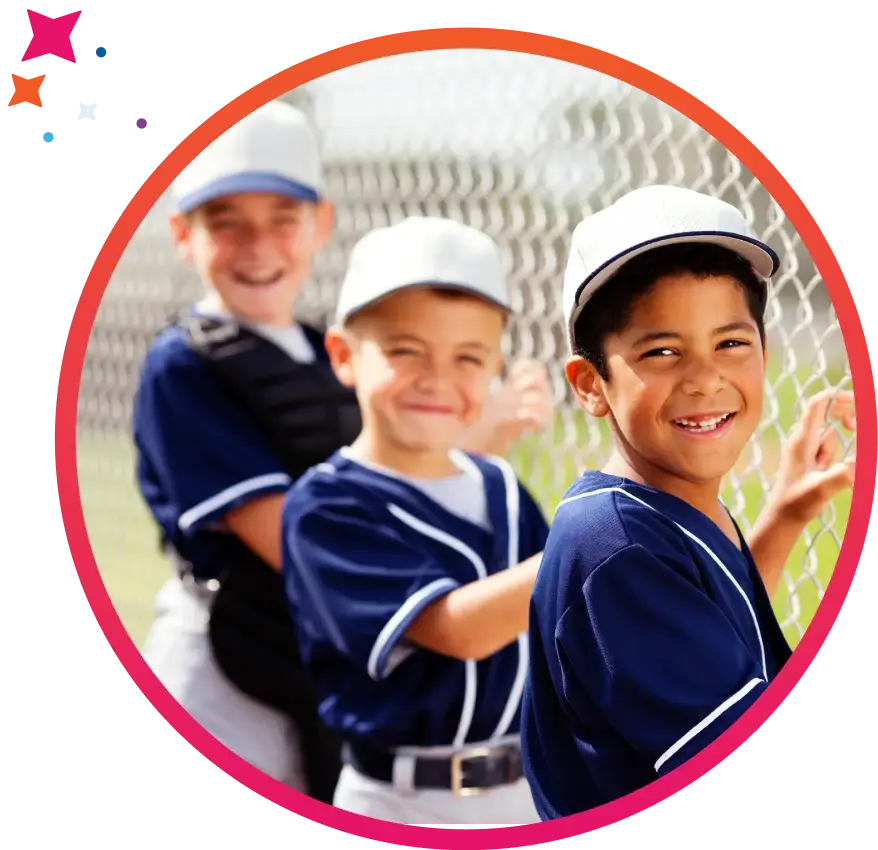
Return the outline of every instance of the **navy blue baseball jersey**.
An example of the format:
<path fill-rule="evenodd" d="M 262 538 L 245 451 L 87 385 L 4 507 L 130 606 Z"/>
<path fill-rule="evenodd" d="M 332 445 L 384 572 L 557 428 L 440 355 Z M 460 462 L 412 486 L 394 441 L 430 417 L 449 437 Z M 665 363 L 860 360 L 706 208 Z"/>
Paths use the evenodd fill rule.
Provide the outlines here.
<path fill-rule="evenodd" d="M 218 578 L 222 567 L 241 554 L 244 544 L 218 522 L 233 509 L 257 497 L 286 491 L 292 483 L 253 416 L 212 372 L 199 355 L 190 348 L 180 327 L 173 326 L 160 333 L 145 357 L 133 412 L 133 430 L 137 453 L 137 483 L 163 535 L 192 566 L 199 579 Z"/>
<path fill-rule="evenodd" d="M 574 484 L 558 507 L 532 597 L 530 617 L 530 671 L 522 706 L 522 742 L 525 770 L 541 820 L 549 820 L 581 812 L 629 794 L 673 769 L 713 741 L 751 706 L 791 655 L 751 555 L 740 533 L 740 549 L 704 514 L 670 494 L 597 472 L 587 472 Z"/>
<path fill-rule="evenodd" d="M 448 510 L 408 480 L 353 460 L 342 450 L 301 478 L 287 495 L 283 515 L 283 570 L 302 655 L 318 691 L 322 720 L 350 743 L 381 752 L 402 747 L 438 747 L 493 740 L 519 732 L 520 704 L 528 663 L 526 635 L 485 660 L 459 660 L 407 644 L 403 634 L 426 607 L 460 586 L 487 577 L 542 551 L 549 528 L 540 510 L 507 462 L 455 453 L 458 463 L 483 479 L 487 524 L 477 523 Z"/>

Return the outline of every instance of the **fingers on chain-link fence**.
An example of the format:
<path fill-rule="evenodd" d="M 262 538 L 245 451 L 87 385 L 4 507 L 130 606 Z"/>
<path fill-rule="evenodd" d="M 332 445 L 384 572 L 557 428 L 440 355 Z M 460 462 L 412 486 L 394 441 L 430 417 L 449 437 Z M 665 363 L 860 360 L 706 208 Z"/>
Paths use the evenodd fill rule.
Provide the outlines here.
<path fill-rule="evenodd" d="M 744 165 L 696 124 L 650 96 L 603 75 L 552 60 L 494 51 L 434 51 L 380 60 L 340 71 L 283 97 L 307 111 L 324 151 L 326 192 L 336 207 L 336 227 L 328 245 L 317 257 L 298 309 L 303 320 L 329 323 L 351 246 L 368 230 L 414 214 L 445 215 L 483 229 L 499 242 L 508 266 L 516 311 L 503 345 L 508 358 L 535 357 L 548 365 L 557 413 L 554 426 L 519 446 L 514 458 L 526 481 L 551 515 L 563 492 L 584 468 L 601 466 L 610 450 L 607 424 L 589 419 L 576 405 L 561 369 L 568 351 L 560 310 L 561 286 L 571 232 L 580 219 L 637 187 L 662 182 L 709 192 L 740 207 L 758 236 L 767 241 L 782 257 L 766 316 L 769 359 L 763 420 L 723 493 L 745 530 L 750 528 L 770 489 L 785 435 L 801 413 L 806 398 L 849 375 L 841 334 L 818 271 L 784 213 Z M 170 314 L 198 296 L 200 285 L 192 270 L 178 260 L 169 240 L 166 198 L 148 216 L 128 247 L 107 290 L 88 349 L 80 399 L 80 459 L 89 528 L 95 548 L 123 561 L 146 535 L 136 528 L 139 499 L 134 489 L 129 427 L 131 401 L 145 347 Z M 790 563 L 779 604 L 789 634 L 802 634 L 833 568 L 847 513 L 833 504 L 805 538 Z"/>

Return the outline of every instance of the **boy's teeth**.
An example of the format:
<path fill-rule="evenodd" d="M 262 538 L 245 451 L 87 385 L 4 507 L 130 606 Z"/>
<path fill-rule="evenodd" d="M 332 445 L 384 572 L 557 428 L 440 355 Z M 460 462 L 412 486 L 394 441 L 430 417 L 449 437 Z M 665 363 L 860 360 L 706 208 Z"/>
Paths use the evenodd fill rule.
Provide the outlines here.
<path fill-rule="evenodd" d="M 676 424 L 688 429 L 698 431 L 708 431 L 713 430 L 720 424 L 726 420 L 732 414 L 726 414 L 722 416 L 704 420 L 697 422 L 685 419 L 676 420 Z"/>

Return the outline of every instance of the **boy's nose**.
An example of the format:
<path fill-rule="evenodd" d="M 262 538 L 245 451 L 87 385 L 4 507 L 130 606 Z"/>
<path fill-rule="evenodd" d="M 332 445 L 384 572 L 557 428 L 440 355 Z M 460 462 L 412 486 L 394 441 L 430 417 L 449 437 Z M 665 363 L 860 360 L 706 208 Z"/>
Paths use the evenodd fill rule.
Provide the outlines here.
<path fill-rule="evenodd" d="M 434 358 L 428 358 L 424 363 L 418 377 L 418 381 L 421 386 L 434 389 L 443 385 L 450 379 L 450 367 Z"/>
<path fill-rule="evenodd" d="M 238 241 L 240 246 L 251 249 L 269 245 L 271 242 L 271 231 L 267 228 L 252 225 L 242 228 L 239 234 Z"/>
<path fill-rule="evenodd" d="M 239 259 L 243 260 L 256 266 L 275 263 L 278 257 L 278 253 L 271 241 L 260 237 L 255 237 L 250 239 L 241 241 L 236 245 L 236 253 Z"/>
<path fill-rule="evenodd" d="M 682 391 L 688 395 L 698 395 L 707 396 L 715 394 L 725 386 L 725 378 L 715 362 L 709 358 L 693 358 L 687 369 L 681 384 Z"/>

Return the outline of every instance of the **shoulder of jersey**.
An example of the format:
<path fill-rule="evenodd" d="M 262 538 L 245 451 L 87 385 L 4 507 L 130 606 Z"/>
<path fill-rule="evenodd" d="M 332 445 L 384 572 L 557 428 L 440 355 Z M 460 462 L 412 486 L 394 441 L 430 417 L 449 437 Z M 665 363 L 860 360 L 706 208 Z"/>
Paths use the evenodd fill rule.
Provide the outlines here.
<path fill-rule="evenodd" d="M 339 463 L 339 456 L 337 452 L 326 461 L 311 468 L 298 479 L 290 490 L 291 499 L 299 501 L 304 505 L 313 504 L 314 500 L 350 497 L 356 493 L 357 488 L 349 479 L 345 472 L 343 463 Z"/>
<path fill-rule="evenodd" d="M 612 485 L 595 487 L 593 483 L 586 480 L 587 473 L 572 484 L 564 494 L 558 505 L 558 516 L 574 515 L 579 516 L 585 514 L 592 515 L 608 513 L 613 514 L 617 513 L 616 505 L 619 487 Z"/>
<path fill-rule="evenodd" d="M 384 485 L 393 485 L 392 480 L 348 460 L 338 451 L 326 461 L 311 468 L 296 482 L 291 491 L 297 493 L 304 504 L 317 499 L 356 501 L 376 510 L 383 502 L 385 497 L 391 498 Z"/>
<path fill-rule="evenodd" d="M 174 325 L 164 329 L 154 338 L 146 354 L 145 365 L 147 369 L 158 372 L 170 369 L 204 368 L 201 359 L 186 340 L 185 333 L 181 327 Z"/>
<path fill-rule="evenodd" d="M 558 507 L 551 528 L 551 534 L 558 542 L 576 547 L 588 546 L 591 558 L 602 560 L 619 550 L 632 545 L 645 546 L 649 548 L 667 546 L 669 539 L 677 539 L 676 525 L 660 511 L 631 496 L 621 487 L 612 485 L 591 490 L 580 481 L 568 490 Z"/>
<path fill-rule="evenodd" d="M 350 474 L 350 469 L 343 463 L 338 463 L 339 456 L 336 454 L 326 461 L 311 468 L 294 483 L 287 493 L 284 509 L 288 521 L 298 523 L 313 515 L 325 510 L 339 509 L 346 514 L 354 514 L 364 519 L 378 523 L 383 521 L 384 502 L 375 488 L 366 486 L 357 477 Z"/>

